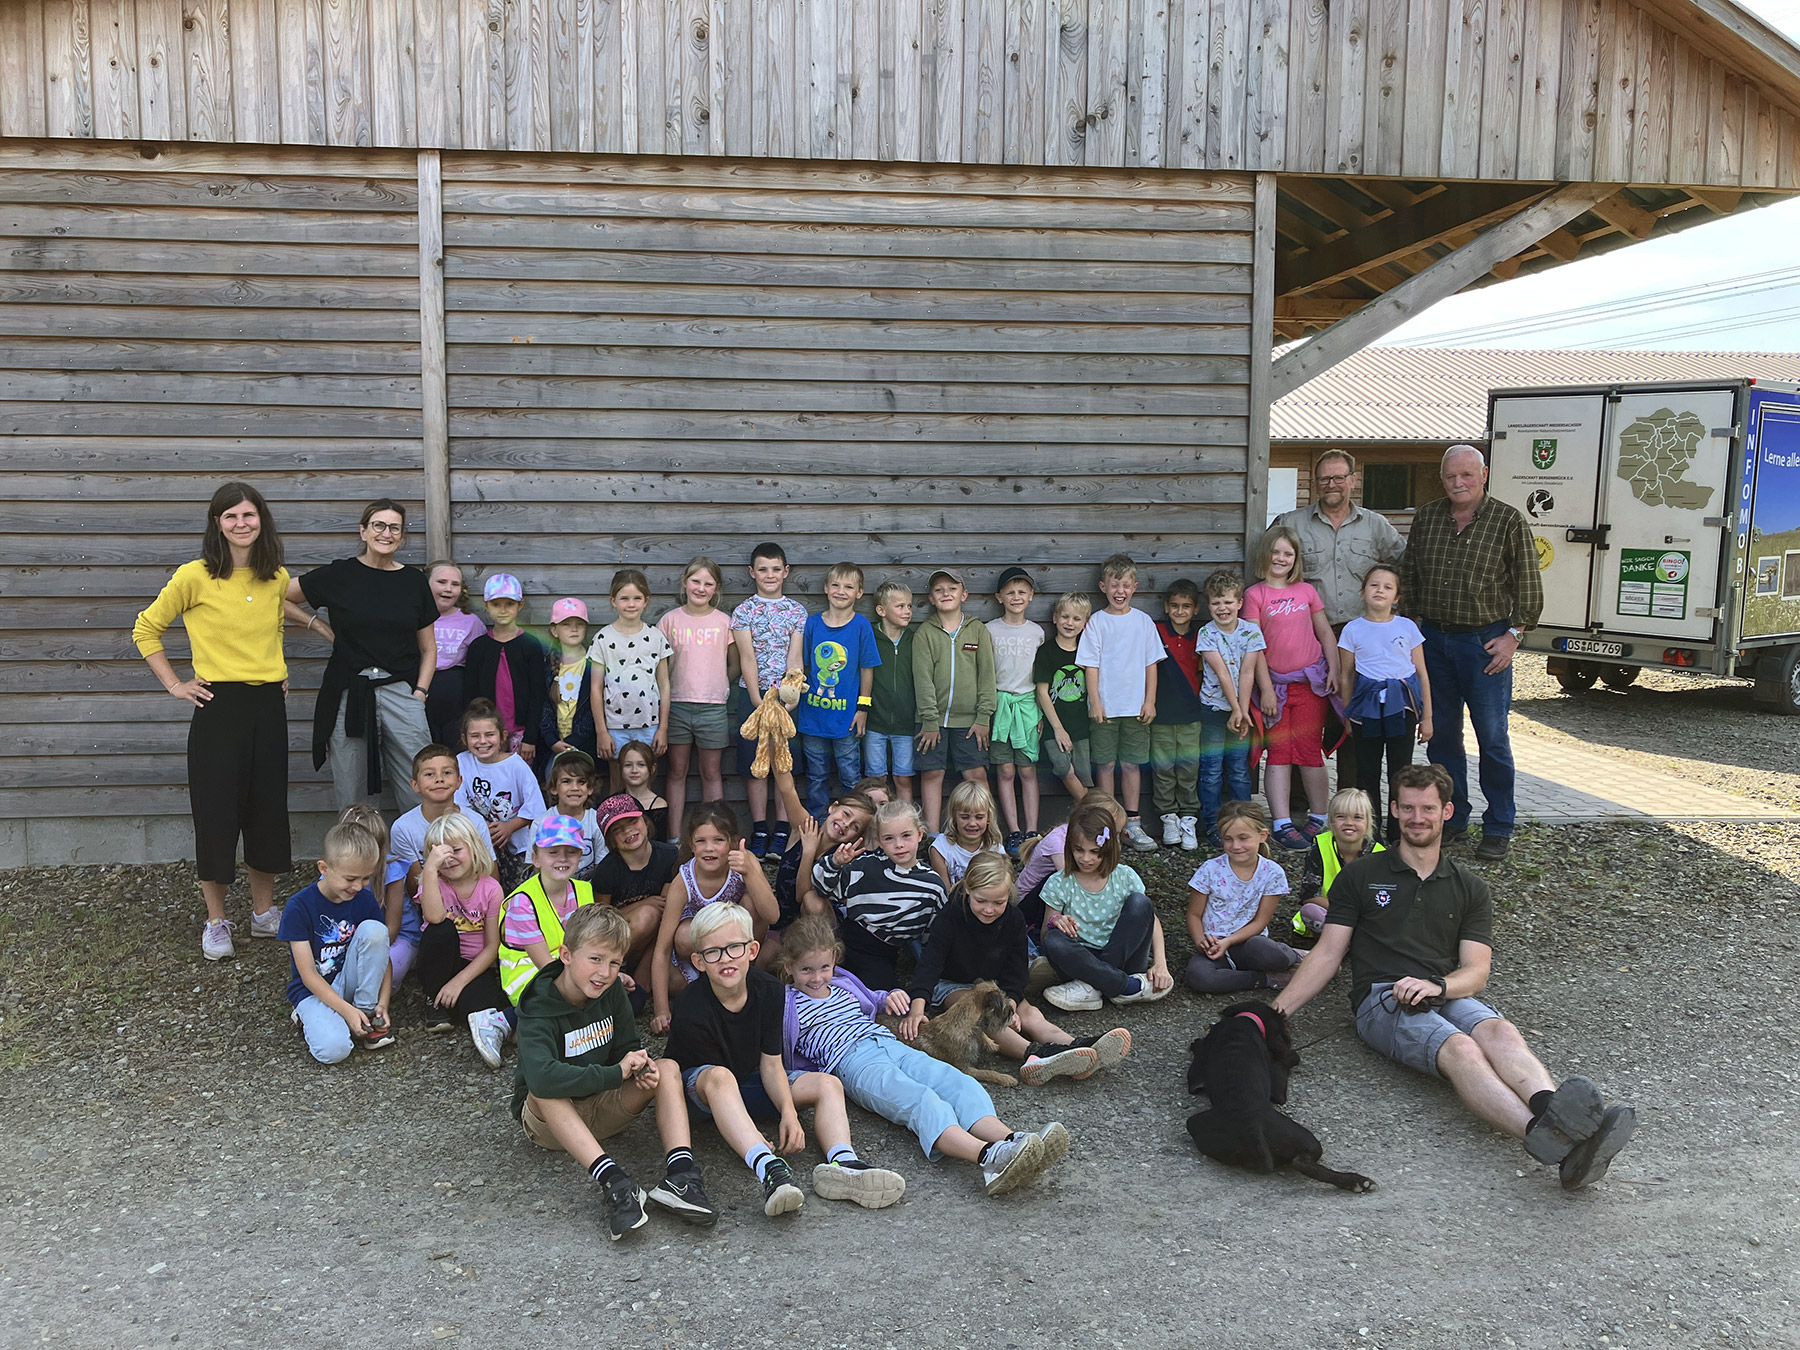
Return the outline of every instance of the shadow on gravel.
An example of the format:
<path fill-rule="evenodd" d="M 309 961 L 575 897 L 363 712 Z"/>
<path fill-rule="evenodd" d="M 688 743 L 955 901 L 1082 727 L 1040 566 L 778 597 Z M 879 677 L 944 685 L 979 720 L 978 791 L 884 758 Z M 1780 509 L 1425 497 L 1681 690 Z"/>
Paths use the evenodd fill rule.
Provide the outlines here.
<path fill-rule="evenodd" d="M 336 1346 L 340 1344 L 1082 1346 L 1674 1346 L 1787 1344 L 1800 1265 L 1800 1167 L 1790 1146 L 1800 1099 L 1791 1052 L 1800 889 L 1800 828 L 1607 826 L 1525 831 L 1492 879 L 1500 902 L 1493 1000 L 1524 1029 L 1555 1074 L 1582 1071 L 1640 1111 L 1639 1135 L 1601 1187 L 1569 1196 L 1518 1147 L 1469 1119 L 1445 1085 L 1389 1066 L 1355 1041 L 1342 979 L 1296 1019 L 1302 1057 L 1288 1109 L 1323 1139 L 1327 1160 L 1376 1178 L 1374 1194 L 1350 1196 L 1295 1176 L 1255 1177 L 1200 1159 L 1186 1136 L 1185 1049 L 1227 1002 L 1178 992 L 1157 1005 L 1066 1017 L 1076 1035 L 1124 1022 L 1137 1042 L 1123 1066 L 1086 1083 L 995 1091 L 999 1114 L 1025 1129 L 1061 1118 L 1075 1136 L 1072 1154 L 1035 1187 L 989 1201 L 969 1166 L 926 1162 L 906 1133 L 858 1112 L 852 1122 L 863 1155 L 904 1172 L 910 1189 L 896 1208 L 871 1213 L 817 1199 L 781 1222 L 763 1218 L 748 1170 L 703 1128 L 696 1147 L 723 1218 L 709 1233 L 656 1216 L 619 1245 L 607 1242 L 593 1187 L 565 1158 L 530 1147 L 507 1112 L 512 1070 L 486 1071 L 465 1036 L 425 1037 L 413 995 L 397 1000 L 400 1045 L 327 1070 L 310 1062 L 286 1022 L 284 951 L 245 939 L 234 962 L 202 962 L 190 869 L 178 867 L 0 873 L 0 1126 L 8 1138 L 0 1190 L 0 1344 Z M 1179 917 L 1196 854 L 1132 859 L 1156 894 L 1177 973 L 1189 954 Z M 614 1156 L 646 1186 L 657 1178 L 662 1154 L 647 1121 L 617 1138 Z M 803 1181 L 818 1154 L 794 1157 Z"/>
<path fill-rule="evenodd" d="M 1600 686 L 1586 693 L 1514 698 L 1514 714 L 1590 743 L 1727 766 L 1792 775 L 1796 770 L 1795 747 L 1800 735 L 1800 721 L 1765 711 L 1752 702 L 1749 683 L 1714 682 L 1667 688 L 1633 686 L 1620 692 Z"/>

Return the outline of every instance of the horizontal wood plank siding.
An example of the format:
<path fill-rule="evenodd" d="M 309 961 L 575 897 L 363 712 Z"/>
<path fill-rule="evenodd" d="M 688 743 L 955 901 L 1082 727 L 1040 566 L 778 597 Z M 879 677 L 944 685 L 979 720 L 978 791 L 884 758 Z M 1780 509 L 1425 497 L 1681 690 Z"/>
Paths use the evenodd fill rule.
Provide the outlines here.
<path fill-rule="evenodd" d="M 1763 187 L 1793 184 L 1800 147 L 1778 134 L 1781 117 L 1800 113 L 1800 88 L 1759 84 L 1625 0 L 1064 0 L 268 0 L 18 0 L 0 7 L 0 136 L 222 141 L 516 151 L 1157 168 L 1265 169 L 1330 175 L 1391 174 Z M 1699 101 L 1704 155 L 1683 146 L 1690 101 Z"/>
<path fill-rule="evenodd" d="M 691 163 L 625 164 L 536 159 L 529 185 L 503 159 L 445 153 L 444 224 L 453 517 L 458 556 L 474 569 L 515 571 L 534 598 L 579 594 L 601 619 L 613 570 L 641 566 L 665 607 L 688 557 L 705 552 L 724 564 L 733 601 L 755 542 L 780 538 L 796 568 L 791 590 L 816 601 L 828 566 L 849 559 L 865 567 L 868 589 L 893 576 L 920 588 L 938 564 L 965 565 L 982 615 L 998 569 L 1021 561 L 1038 575 L 1040 610 L 1064 589 L 1092 590 L 1098 560 L 1122 548 L 1141 561 L 1146 588 L 1235 559 L 1241 534 L 1248 367 L 1251 189 L 1248 176 L 1143 177 L 1127 173 L 902 170 L 893 180 L 865 172 Z"/>
<path fill-rule="evenodd" d="M 226 478 L 252 482 L 269 498 L 295 571 L 354 551 L 357 513 L 375 495 L 420 501 L 417 241 L 411 163 L 235 149 L 181 165 L 179 153 L 151 161 L 113 148 L 76 167 L 61 146 L 0 147 L 0 464 L 0 727 L 0 756 L 32 792 L 0 792 L 0 817 L 185 816 L 187 709 L 158 690 L 130 641 L 131 622 L 179 564 L 198 556 L 206 499 Z M 329 788 L 310 766 L 310 712 L 325 649 L 320 640 L 289 632 L 291 771 L 295 812 L 325 810 Z M 178 625 L 166 639 L 172 659 L 186 663 L 187 639 Z"/>

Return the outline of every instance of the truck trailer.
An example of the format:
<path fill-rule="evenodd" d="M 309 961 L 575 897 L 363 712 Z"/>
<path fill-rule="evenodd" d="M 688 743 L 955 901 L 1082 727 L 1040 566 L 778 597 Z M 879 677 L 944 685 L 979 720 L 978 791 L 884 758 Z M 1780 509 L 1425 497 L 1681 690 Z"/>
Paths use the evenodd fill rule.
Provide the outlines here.
<path fill-rule="evenodd" d="M 1624 689 L 1644 666 L 1752 680 L 1758 706 L 1800 716 L 1800 384 L 1743 379 L 1493 390 L 1489 400 L 1490 492 L 1523 510 L 1532 533 L 1545 588 L 1545 612 L 1522 646 L 1548 656 L 1547 668 L 1567 692 L 1586 692 L 1598 682 Z"/>

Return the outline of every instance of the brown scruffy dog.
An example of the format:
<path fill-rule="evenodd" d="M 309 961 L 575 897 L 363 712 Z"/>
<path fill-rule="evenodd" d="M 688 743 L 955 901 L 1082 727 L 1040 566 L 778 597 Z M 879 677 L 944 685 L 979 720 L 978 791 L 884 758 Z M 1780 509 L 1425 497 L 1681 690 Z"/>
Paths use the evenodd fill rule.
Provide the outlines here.
<path fill-rule="evenodd" d="M 968 994 L 922 1024 L 915 1046 L 922 1051 L 958 1069 L 985 1084 L 1017 1087 L 1018 1079 L 1013 1075 L 975 1067 L 985 1047 L 992 1049 L 992 1038 L 1009 1023 L 1017 1005 L 990 980 L 974 984 Z M 895 1031 L 905 1018 L 883 1014 L 874 1020 Z"/>

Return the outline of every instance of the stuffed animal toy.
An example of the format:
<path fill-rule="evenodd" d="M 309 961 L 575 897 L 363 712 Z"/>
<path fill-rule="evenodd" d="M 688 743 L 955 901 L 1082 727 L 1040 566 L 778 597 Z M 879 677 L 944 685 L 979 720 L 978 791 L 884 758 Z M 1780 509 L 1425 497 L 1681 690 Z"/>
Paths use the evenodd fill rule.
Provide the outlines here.
<path fill-rule="evenodd" d="M 777 686 L 766 691 L 760 704 L 740 727 L 741 735 L 747 740 L 755 740 L 757 746 L 751 768 L 753 778 L 766 779 L 772 772 L 791 773 L 794 765 L 789 742 L 796 732 L 791 712 L 807 689 L 804 675 L 798 671 L 789 671 Z"/>

